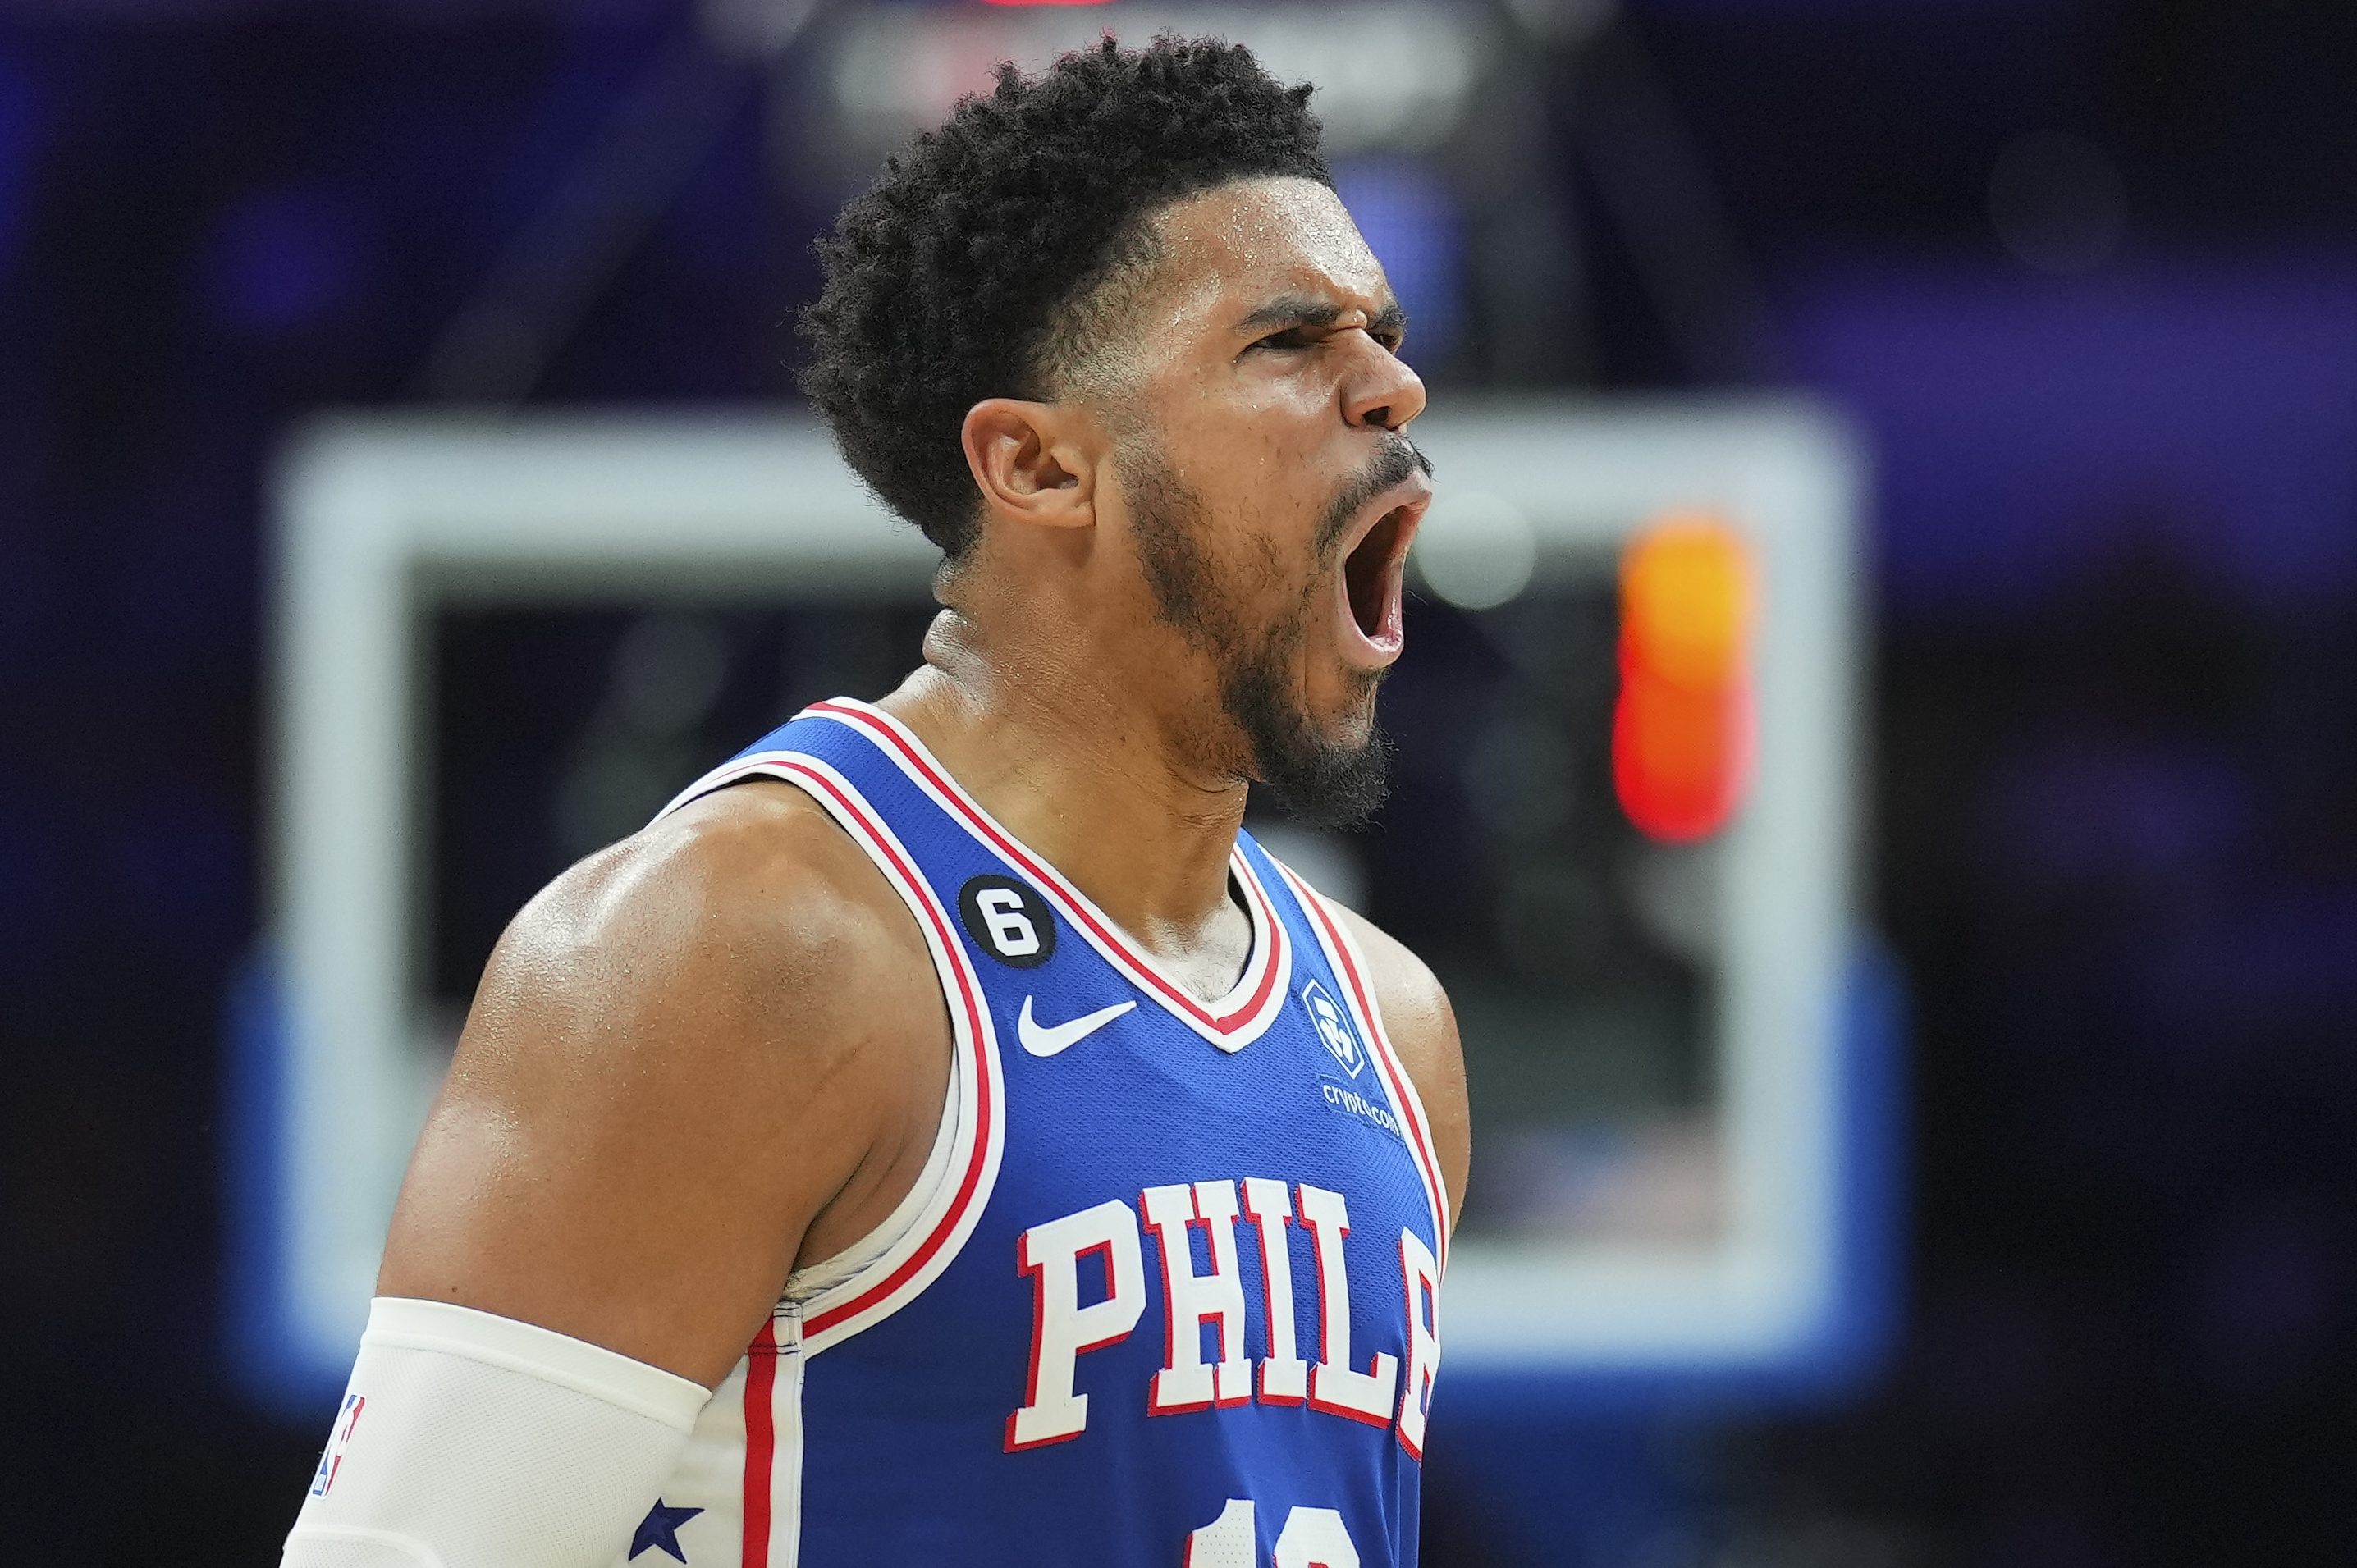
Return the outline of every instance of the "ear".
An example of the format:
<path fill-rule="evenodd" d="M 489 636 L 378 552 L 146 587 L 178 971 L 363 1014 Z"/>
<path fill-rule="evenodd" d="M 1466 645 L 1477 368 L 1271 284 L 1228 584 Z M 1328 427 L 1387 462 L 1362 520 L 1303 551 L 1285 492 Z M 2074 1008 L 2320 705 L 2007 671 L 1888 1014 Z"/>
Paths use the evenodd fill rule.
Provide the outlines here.
<path fill-rule="evenodd" d="M 1016 521 L 1054 527 L 1082 527 L 1093 524 L 1093 460 L 1067 411 L 1051 404 L 996 397 L 977 403 L 965 414 L 961 441 L 971 471 L 990 510 Z"/>

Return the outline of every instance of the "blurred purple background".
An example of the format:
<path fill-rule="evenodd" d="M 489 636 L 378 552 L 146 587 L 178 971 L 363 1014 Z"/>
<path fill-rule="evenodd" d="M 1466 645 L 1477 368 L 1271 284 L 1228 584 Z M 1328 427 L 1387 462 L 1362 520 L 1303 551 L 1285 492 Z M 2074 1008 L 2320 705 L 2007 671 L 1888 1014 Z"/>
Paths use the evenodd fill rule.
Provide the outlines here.
<path fill-rule="evenodd" d="M 1535 308 L 1482 283 L 1494 231 L 1431 257 L 1413 250 L 1441 221 L 1395 192 L 1396 260 L 1456 322 L 1427 369 L 1435 386 L 1801 387 L 1840 403 L 1869 435 L 1877 463 L 1873 914 L 1910 977 L 1915 1024 L 1910 1300 L 1901 1348 L 1876 1385 L 1820 1409 L 1614 1411 L 1432 1444 L 1429 1562 L 1449 1564 L 2132 1564 L 2346 1562 L 2357 1379 L 2357 8 L 2252 0 L 1633 0 L 1528 56 L 1541 113 L 1512 209 L 1544 213 L 1553 288 Z M 229 1389 L 221 1357 L 220 1017 L 228 978 L 258 933 L 266 465 L 282 433 L 311 409 L 433 401 L 773 401 L 791 395 L 791 315 L 815 282 L 808 245 L 844 187 L 779 172 L 794 73 L 708 48 L 682 4 L 0 2 L 0 1036 L 9 1087 L 0 1097 L 0 1560 L 25 1564 L 272 1562 L 325 1427 L 255 1414 Z M 572 177 L 651 81 L 687 104 L 635 165 L 640 206 L 576 220 L 577 276 L 548 262 Z M 502 293 L 544 304 L 545 338 L 506 342 L 479 306 Z"/>

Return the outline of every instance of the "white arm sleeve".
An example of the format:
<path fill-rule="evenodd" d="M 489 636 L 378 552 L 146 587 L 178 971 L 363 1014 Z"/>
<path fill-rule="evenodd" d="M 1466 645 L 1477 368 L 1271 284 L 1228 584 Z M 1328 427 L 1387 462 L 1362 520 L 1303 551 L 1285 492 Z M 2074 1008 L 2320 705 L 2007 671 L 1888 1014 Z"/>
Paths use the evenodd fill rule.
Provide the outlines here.
<path fill-rule="evenodd" d="M 533 1325 L 438 1302 L 379 1297 L 373 1304 L 347 1392 L 313 1485 L 286 1542 L 281 1568 L 601 1568 L 622 1560 L 637 1526 L 670 1477 L 709 1393 L 694 1382 L 612 1351 Z"/>

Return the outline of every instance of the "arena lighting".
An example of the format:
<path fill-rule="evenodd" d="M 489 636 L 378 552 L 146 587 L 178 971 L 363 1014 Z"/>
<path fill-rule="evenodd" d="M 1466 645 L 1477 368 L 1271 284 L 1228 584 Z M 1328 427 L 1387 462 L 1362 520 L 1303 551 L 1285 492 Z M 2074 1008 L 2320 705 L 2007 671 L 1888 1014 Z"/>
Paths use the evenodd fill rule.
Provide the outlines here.
<path fill-rule="evenodd" d="M 1315 82 L 1326 152 L 1337 157 L 1373 152 L 1422 156 L 1444 145 L 1466 118 L 1474 91 L 1503 44 L 1480 10 L 1430 0 L 1366 0 L 1346 6 L 1206 0 L 1132 0 L 1114 8 L 1060 0 L 987 0 L 952 6 L 876 5 L 852 8 L 827 32 L 819 68 L 825 92 L 813 105 L 823 122 L 794 143 L 840 161 L 843 174 L 862 177 L 916 131 L 940 124 L 960 96 L 989 90 L 996 66 L 1006 60 L 1037 71 L 1065 52 L 1092 47 L 1109 29 L 1134 44 L 1168 30 L 1184 37 L 1216 36 L 1247 45 L 1277 79 Z"/>
<path fill-rule="evenodd" d="M 1628 546 L 1621 562 L 1620 689 L 1613 721 L 1612 757 L 1616 793 L 1631 823 L 1656 840 L 1680 844 L 1706 838 L 1725 826 L 1738 805 L 1750 774 L 1756 724 L 1749 652 L 1754 596 L 1752 566 L 1741 538 L 1715 518 L 1695 514 L 1671 514 L 1648 526 Z"/>

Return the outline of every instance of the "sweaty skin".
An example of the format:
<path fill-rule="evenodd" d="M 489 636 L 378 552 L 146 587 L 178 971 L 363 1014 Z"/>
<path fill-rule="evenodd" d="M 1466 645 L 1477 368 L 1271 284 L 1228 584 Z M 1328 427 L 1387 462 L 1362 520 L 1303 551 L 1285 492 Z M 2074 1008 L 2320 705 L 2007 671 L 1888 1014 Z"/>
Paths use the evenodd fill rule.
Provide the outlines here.
<path fill-rule="evenodd" d="M 952 1036 L 944 1002 L 917 924 L 878 871 L 812 801 L 786 783 L 757 780 L 709 795 L 568 871 L 522 911 L 498 945 L 403 1187 L 378 1282 L 379 1294 L 445 1300 L 547 1326 L 714 1387 L 742 1355 L 793 1269 L 840 1252 L 888 1218 L 924 1167 L 946 1094 Z M 1374 675 L 1399 650 L 1355 620 L 1341 561 L 1356 542 L 1396 627 L 1399 556 L 1429 493 L 1420 476 L 1373 499 L 1321 553 L 1319 520 L 1425 403 L 1422 383 L 1395 356 L 1400 315 L 1380 269 L 1334 193 L 1311 181 L 1243 180 L 1173 204 L 1155 220 L 1153 273 L 1124 305 L 1125 328 L 1051 403 L 986 399 L 967 415 L 963 440 L 984 504 L 981 542 L 942 581 L 923 665 L 882 705 L 910 725 L 978 800 L 1201 997 L 1224 993 L 1248 957 L 1250 922 L 1229 891 L 1227 863 L 1251 781 L 1251 747 L 1222 710 L 1217 657 L 1156 615 L 1116 450 L 1125 432 L 1151 431 L 1168 474 L 1200 500 L 1207 553 L 1232 617 L 1254 626 L 1306 615 L 1292 677 L 1302 714 L 1331 743 L 1355 746 L 1372 733 Z M 1470 1138 L 1457 1027 L 1443 991 L 1419 960 L 1362 919 L 1346 916 L 1372 964 L 1380 1010 L 1428 1112 L 1453 1210 L 1465 1188 Z"/>

